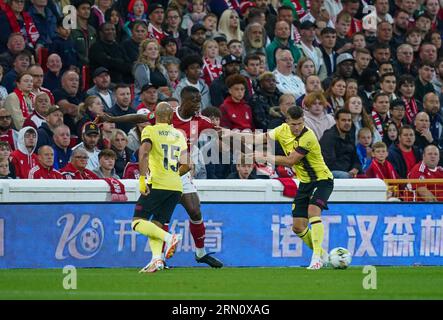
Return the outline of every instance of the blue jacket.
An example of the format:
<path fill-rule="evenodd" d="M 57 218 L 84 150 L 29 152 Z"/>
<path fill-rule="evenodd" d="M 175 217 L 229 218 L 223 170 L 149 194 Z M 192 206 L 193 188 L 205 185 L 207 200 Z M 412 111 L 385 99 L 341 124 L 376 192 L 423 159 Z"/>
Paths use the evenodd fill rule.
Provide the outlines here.
<path fill-rule="evenodd" d="M 66 153 L 62 148 L 58 147 L 55 143 L 52 145 L 54 152 L 54 163 L 53 168 L 58 170 L 61 169 L 67 165 L 71 156 L 72 152 L 72 149 L 68 147 L 66 151 Z"/>
<path fill-rule="evenodd" d="M 45 10 L 45 17 L 41 14 L 35 9 L 34 5 L 31 5 L 28 10 L 29 15 L 32 17 L 33 21 L 39 32 L 40 36 L 39 41 L 46 47 L 52 42 L 52 38 L 54 38 L 56 33 L 56 28 L 57 18 L 49 8 L 45 6 L 44 12 Z"/>
<path fill-rule="evenodd" d="M 66 40 L 61 37 L 56 33 L 52 39 L 52 42 L 48 49 L 48 55 L 55 53 L 58 54 L 63 62 L 63 68 L 67 68 L 72 65 L 81 67 L 80 66 L 77 56 L 77 52 L 75 48 L 74 43 L 71 38 L 66 39 Z"/>

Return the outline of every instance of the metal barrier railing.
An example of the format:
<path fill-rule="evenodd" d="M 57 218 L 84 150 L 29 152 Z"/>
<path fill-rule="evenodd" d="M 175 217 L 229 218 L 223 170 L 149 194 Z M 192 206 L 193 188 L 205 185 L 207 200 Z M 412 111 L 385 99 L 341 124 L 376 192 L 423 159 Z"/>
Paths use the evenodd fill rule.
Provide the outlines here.
<path fill-rule="evenodd" d="M 388 187 L 387 194 L 387 199 L 390 200 L 397 199 L 401 201 L 410 202 L 432 202 L 443 201 L 443 179 L 427 179 L 425 180 L 421 179 L 385 179 L 384 181 Z"/>

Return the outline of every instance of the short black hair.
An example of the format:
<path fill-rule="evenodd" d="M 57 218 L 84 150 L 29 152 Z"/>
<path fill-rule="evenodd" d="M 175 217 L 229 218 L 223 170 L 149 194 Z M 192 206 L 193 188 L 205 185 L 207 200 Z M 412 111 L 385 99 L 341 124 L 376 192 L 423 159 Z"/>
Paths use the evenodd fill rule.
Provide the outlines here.
<path fill-rule="evenodd" d="M 200 94 L 200 92 L 196 87 L 192 86 L 185 86 L 180 93 L 180 98 L 183 99 L 183 97 L 187 94 L 197 93 Z"/>
<path fill-rule="evenodd" d="M 350 114 L 351 116 L 351 112 L 348 110 L 343 108 L 338 110 L 337 110 L 335 114 L 335 120 L 338 120 L 339 118 L 340 114 Z"/>
<path fill-rule="evenodd" d="M 380 82 L 383 82 L 384 81 L 386 77 L 396 77 L 395 73 L 391 72 L 387 72 L 389 73 L 383 74 L 380 78 Z"/>
<path fill-rule="evenodd" d="M 407 83 L 414 84 L 415 87 L 415 78 L 410 74 L 404 74 L 399 77 L 397 85 L 399 89 L 403 84 Z"/>
<path fill-rule="evenodd" d="M 201 115 L 209 118 L 213 117 L 217 118 L 221 118 L 221 112 L 219 108 L 211 106 L 209 106 L 202 110 Z"/>
<path fill-rule="evenodd" d="M 247 55 L 244 60 L 244 65 L 247 66 L 250 60 L 259 60 L 259 61 L 261 60 L 259 56 L 257 54 L 253 53 L 248 55 Z"/>
<path fill-rule="evenodd" d="M 193 64 L 197 64 L 201 67 L 203 66 L 203 62 L 202 58 L 198 55 L 191 55 L 183 58 L 180 64 L 180 69 L 183 73 L 184 72 L 188 69 L 189 66 Z"/>
<path fill-rule="evenodd" d="M 299 120 L 297 119 L 303 118 L 304 114 L 304 112 L 302 108 L 298 106 L 292 106 L 287 109 L 287 114 L 291 119 L 295 120 Z"/>
<path fill-rule="evenodd" d="M 324 27 L 326 28 L 323 28 L 320 34 L 322 36 L 326 34 L 337 34 L 336 30 L 334 28 L 328 27 Z"/>

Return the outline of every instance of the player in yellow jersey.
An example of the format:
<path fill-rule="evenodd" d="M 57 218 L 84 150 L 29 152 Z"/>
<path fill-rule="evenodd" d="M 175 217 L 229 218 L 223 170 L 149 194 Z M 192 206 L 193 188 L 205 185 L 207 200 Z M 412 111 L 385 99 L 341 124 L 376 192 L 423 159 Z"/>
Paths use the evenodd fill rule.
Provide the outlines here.
<path fill-rule="evenodd" d="M 183 189 L 180 176 L 186 174 L 190 169 L 187 159 L 187 145 L 186 140 L 182 133 L 174 128 L 171 124 L 173 109 L 168 103 L 162 102 L 157 105 L 155 113 L 156 125 L 145 127 L 142 133 L 139 152 L 140 188 L 141 195 L 136 204 L 132 225 L 132 229 L 148 237 L 152 253 L 152 260 L 139 272 L 155 272 L 164 268 L 164 262 L 162 258 L 162 252 L 163 242 L 165 242 L 165 258 L 169 258 L 174 254 L 176 246 L 181 239 L 181 235 L 177 234 L 172 235 L 162 229 L 162 225 L 169 221 L 176 206 L 180 200 Z"/>
<path fill-rule="evenodd" d="M 286 122 L 278 127 L 263 134 L 254 136 L 256 140 L 263 141 L 268 138 L 279 142 L 286 156 L 278 156 L 255 154 L 255 160 L 259 162 L 267 161 L 279 165 L 293 167 L 300 182 L 297 194 L 292 207 L 293 223 L 293 230 L 314 252 L 308 269 L 313 270 L 320 269 L 328 260 L 328 254 L 322 247 L 324 232 L 324 227 L 321 220 L 321 213 L 323 209 L 328 209 L 327 202 L 333 190 L 333 176 L 323 160 L 320 145 L 313 131 L 304 125 L 303 110 L 297 106 L 288 108 Z M 307 226 L 309 221 L 311 229 Z"/>

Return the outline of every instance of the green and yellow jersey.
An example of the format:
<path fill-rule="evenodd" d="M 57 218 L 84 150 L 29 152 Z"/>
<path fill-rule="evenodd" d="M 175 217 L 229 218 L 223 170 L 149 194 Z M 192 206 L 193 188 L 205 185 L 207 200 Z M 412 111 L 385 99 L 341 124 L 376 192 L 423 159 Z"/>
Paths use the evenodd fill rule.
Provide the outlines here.
<path fill-rule="evenodd" d="M 141 138 L 141 142 L 149 141 L 152 146 L 149 156 L 149 166 L 150 176 L 148 184 L 152 184 L 152 189 L 159 189 L 183 192 L 183 189 L 181 179 L 178 172 L 180 155 L 183 151 L 187 149 L 187 145 L 186 140 L 182 133 L 176 129 L 171 125 L 164 123 L 160 123 L 152 126 L 146 126 L 143 130 Z"/>
<path fill-rule="evenodd" d="M 321 180 L 333 179 L 332 173 L 326 165 L 323 158 L 320 145 L 313 131 L 305 126 L 304 128 L 299 136 L 294 136 L 288 124 L 285 123 L 274 129 L 267 132 L 270 138 L 279 142 L 286 156 L 295 151 L 305 156 L 297 163 L 293 167 L 299 180 L 303 183 L 309 183 Z"/>

